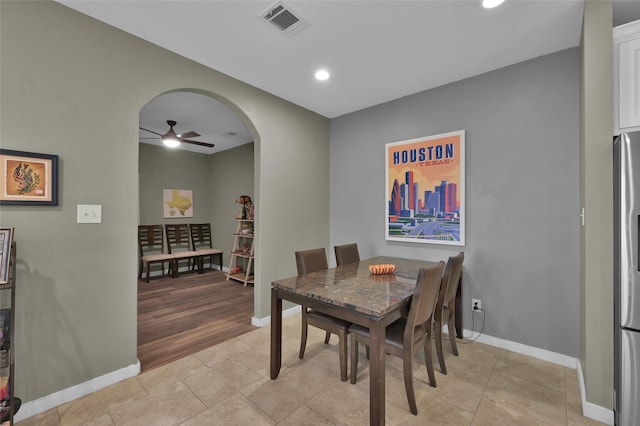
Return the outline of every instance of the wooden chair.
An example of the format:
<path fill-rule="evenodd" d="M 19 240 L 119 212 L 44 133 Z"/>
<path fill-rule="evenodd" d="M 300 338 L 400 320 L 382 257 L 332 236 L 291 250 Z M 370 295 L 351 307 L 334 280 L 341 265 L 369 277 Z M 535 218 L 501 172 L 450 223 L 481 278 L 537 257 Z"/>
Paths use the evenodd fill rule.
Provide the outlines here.
<path fill-rule="evenodd" d="M 163 229 L 162 225 L 138 225 L 138 242 L 140 259 L 139 276 L 141 280 L 144 267 L 146 266 L 146 277 L 145 281 L 148 283 L 150 279 L 150 272 L 151 264 L 156 263 L 161 263 L 163 277 L 164 275 L 164 263 L 168 261 L 169 265 L 168 272 L 172 272 L 175 268 L 175 258 L 172 254 L 164 253 L 164 248 Z"/>
<path fill-rule="evenodd" d="M 202 223 L 200 224 L 189 224 L 189 228 L 191 237 L 192 251 L 196 251 L 199 255 L 200 264 L 199 266 L 199 270 L 203 270 L 204 258 L 209 258 L 209 262 L 212 268 L 214 261 L 214 257 L 218 259 L 219 270 L 222 270 L 223 258 L 222 250 L 212 247 L 212 237 L 210 223 Z"/>
<path fill-rule="evenodd" d="M 308 326 L 310 325 L 322 329 L 326 331 L 325 340 L 325 344 L 329 343 L 331 333 L 338 335 L 339 341 L 339 352 L 341 379 L 343 381 L 347 381 L 347 360 L 348 356 L 347 345 L 347 340 L 348 330 L 351 325 L 351 323 L 315 310 L 309 309 L 305 306 L 302 306 L 302 323 L 301 342 L 299 354 L 299 358 L 303 359 L 306 346 Z M 328 268 L 326 253 L 324 248 L 319 248 L 303 251 L 299 251 L 295 253 L 298 275 L 302 275 L 316 271 Z"/>
<path fill-rule="evenodd" d="M 179 261 L 187 259 L 190 267 L 193 260 L 198 266 L 198 273 L 202 273 L 200 254 L 196 251 L 191 250 L 191 245 L 190 241 L 188 224 L 165 224 L 165 232 L 168 250 L 169 253 L 174 255 L 175 261 L 174 277 L 179 277 Z"/>
<path fill-rule="evenodd" d="M 334 247 L 337 266 L 340 266 L 345 264 L 352 263 L 360 261 L 360 258 L 357 243 L 353 243 L 349 244 L 341 245 Z"/>
<path fill-rule="evenodd" d="M 465 253 L 461 252 L 457 255 L 449 258 L 445 269 L 441 291 L 436 308 L 435 319 L 435 331 L 436 349 L 441 372 L 447 375 L 443 352 L 443 342 L 442 329 L 444 324 L 447 323 L 450 344 L 454 355 L 458 357 L 458 352 L 456 343 L 455 322 L 455 303 L 456 293 L 461 279 L 462 269 Z"/>
<path fill-rule="evenodd" d="M 417 408 L 413 383 L 413 374 L 412 369 L 413 355 L 420 347 L 424 347 L 425 362 L 431 386 L 436 387 L 431 351 L 432 346 L 431 339 L 434 312 L 439 290 L 441 285 L 444 262 L 439 263 L 428 268 L 421 268 L 417 279 L 413 297 L 410 306 L 407 318 L 401 318 L 387 327 L 385 337 L 385 352 L 402 358 L 405 387 L 411 413 L 417 416 Z M 356 384 L 358 358 L 358 343 L 370 345 L 370 337 L 368 328 L 353 324 L 349 329 L 351 336 L 351 383 Z"/>

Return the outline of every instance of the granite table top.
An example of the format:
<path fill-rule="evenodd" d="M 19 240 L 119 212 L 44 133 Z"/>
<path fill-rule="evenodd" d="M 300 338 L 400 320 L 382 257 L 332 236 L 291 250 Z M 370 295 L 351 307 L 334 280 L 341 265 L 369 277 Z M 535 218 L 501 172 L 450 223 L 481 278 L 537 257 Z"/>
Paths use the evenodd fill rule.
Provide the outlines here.
<path fill-rule="evenodd" d="M 348 309 L 354 310 L 363 314 L 375 317 L 382 317 L 397 308 L 399 304 L 408 302 L 412 297 L 416 281 L 420 268 L 432 266 L 437 262 L 392 257 L 380 256 L 341 266 L 294 277 L 274 281 L 271 286 L 276 289 L 293 293 L 329 304 Z M 369 266 L 375 264 L 392 264 L 396 266 L 394 274 L 374 275 L 370 273 Z"/>

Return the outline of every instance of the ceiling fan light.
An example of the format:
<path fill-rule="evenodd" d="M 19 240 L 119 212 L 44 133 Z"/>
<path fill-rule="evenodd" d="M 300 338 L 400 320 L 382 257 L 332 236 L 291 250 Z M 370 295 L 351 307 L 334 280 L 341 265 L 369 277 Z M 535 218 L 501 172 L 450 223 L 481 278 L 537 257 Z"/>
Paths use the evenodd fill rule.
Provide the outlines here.
<path fill-rule="evenodd" d="M 175 148 L 179 146 L 180 144 L 180 143 L 177 139 L 171 138 L 164 138 L 163 141 L 164 145 L 171 148 Z"/>
<path fill-rule="evenodd" d="M 500 5 L 505 1 L 503 0 L 482 0 L 482 6 L 487 9 L 494 8 Z"/>

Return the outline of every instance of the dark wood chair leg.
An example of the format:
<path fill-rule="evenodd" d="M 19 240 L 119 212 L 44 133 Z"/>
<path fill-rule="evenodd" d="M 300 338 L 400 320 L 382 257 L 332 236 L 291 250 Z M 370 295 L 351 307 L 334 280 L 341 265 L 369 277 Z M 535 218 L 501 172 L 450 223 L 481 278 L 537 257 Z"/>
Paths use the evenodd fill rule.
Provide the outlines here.
<path fill-rule="evenodd" d="M 412 364 L 412 356 L 410 351 L 405 351 L 403 357 L 403 366 L 404 380 L 407 397 L 410 408 L 411 414 L 417 415 L 417 407 L 416 403 L 413 383 Z"/>
<path fill-rule="evenodd" d="M 339 339 L 339 357 L 340 361 L 341 381 L 347 381 L 348 377 L 348 366 L 347 368 L 348 360 L 348 349 L 347 334 L 347 330 L 340 330 L 338 335 Z"/>
<path fill-rule="evenodd" d="M 436 321 L 434 326 L 435 330 L 436 350 L 440 368 L 442 374 L 447 374 L 446 366 L 445 364 L 443 350 L 443 345 L 442 338 L 443 340 L 442 331 L 442 325 L 440 321 Z"/>
<path fill-rule="evenodd" d="M 299 353 L 299 359 L 303 359 L 305 351 L 306 346 L 307 336 L 308 327 L 306 319 L 306 307 L 302 306 L 302 320 L 301 341 Z"/>
<path fill-rule="evenodd" d="M 430 385 L 435 388 L 437 385 L 435 376 L 434 372 L 432 356 L 432 348 L 431 337 L 429 334 L 425 340 L 424 347 L 425 364 L 427 369 Z"/>
<path fill-rule="evenodd" d="M 331 332 L 327 331 L 325 336 L 325 340 L 324 343 L 327 344 L 328 344 L 331 336 Z"/>
<path fill-rule="evenodd" d="M 351 341 L 351 362 L 350 381 L 352 385 L 356 383 L 358 363 L 358 343 L 355 334 L 352 334 Z"/>
<path fill-rule="evenodd" d="M 450 311 L 450 312 L 448 320 L 448 326 L 449 338 L 451 345 L 452 351 L 455 356 L 458 356 L 458 352 L 456 340 L 455 325 L 454 318 L 455 320 L 455 308 L 454 311 Z"/>

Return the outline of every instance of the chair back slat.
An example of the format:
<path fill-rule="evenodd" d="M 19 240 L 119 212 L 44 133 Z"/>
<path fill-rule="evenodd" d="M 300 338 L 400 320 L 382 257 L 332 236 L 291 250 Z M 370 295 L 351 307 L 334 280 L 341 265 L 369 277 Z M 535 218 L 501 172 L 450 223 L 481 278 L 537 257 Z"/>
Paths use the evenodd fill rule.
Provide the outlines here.
<path fill-rule="evenodd" d="M 337 267 L 345 264 L 352 263 L 360 261 L 360 258 L 357 243 L 353 243 L 349 244 L 334 246 L 336 259 Z"/>
<path fill-rule="evenodd" d="M 140 256 L 142 256 L 153 253 L 162 253 L 164 249 L 163 233 L 163 229 L 162 225 L 138 225 L 138 239 Z"/>
<path fill-rule="evenodd" d="M 190 241 L 188 224 L 165 224 L 165 232 L 167 243 L 167 248 L 169 253 L 173 253 L 181 251 L 191 251 L 191 245 Z"/>
<path fill-rule="evenodd" d="M 318 249 L 313 249 L 295 252 L 298 275 L 302 275 L 321 270 L 328 269 L 326 253 L 324 248 L 316 248 Z"/>
<path fill-rule="evenodd" d="M 192 250 L 196 250 L 199 248 L 213 248 L 212 243 L 212 239 L 211 228 L 210 223 L 203 223 L 199 224 L 189 224 L 189 228 L 191 236 Z"/>

